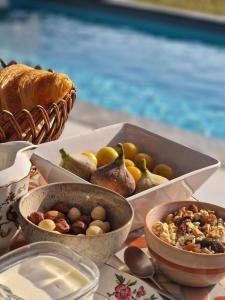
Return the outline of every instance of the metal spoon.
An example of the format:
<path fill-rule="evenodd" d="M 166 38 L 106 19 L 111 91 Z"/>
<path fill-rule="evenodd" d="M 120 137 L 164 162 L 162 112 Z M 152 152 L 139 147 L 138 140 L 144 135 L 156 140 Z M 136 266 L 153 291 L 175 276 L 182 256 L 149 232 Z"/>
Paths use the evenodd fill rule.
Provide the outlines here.
<path fill-rule="evenodd" d="M 126 264 L 129 268 L 132 273 L 136 276 L 143 279 L 150 279 L 158 288 L 158 293 L 167 298 L 171 300 L 179 300 L 168 292 L 164 290 L 162 286 L 154 279 L 155 269 L 153 264 L 149 258 L 141 249 L 137 247 L 132 246 L 127 248 L 126 249 L 124 253 L 124 260 Z"/>

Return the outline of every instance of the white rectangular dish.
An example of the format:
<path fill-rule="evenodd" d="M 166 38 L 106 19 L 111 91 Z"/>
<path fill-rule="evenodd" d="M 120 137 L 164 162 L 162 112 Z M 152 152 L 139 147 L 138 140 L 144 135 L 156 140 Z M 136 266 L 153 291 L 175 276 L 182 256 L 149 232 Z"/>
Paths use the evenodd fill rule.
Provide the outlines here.
<path fill-rule="evenodd" d="M 65 181 L 86 182 L 86 181 L 59 166 L 60 158 L 59 149 L 63 148 L 71 154 L 80 153 L 86 151 L 91 151 L 95 153 L 101 148 L 105 146 L 115 146 L 119 143 L 130 142 L 135 143 L 141 151 L 150 154 L 157 163 L 165 163 L 171 166 L 175 171 L 177 177 L 159 186 L 154 187 L 129 197 L 126 199 L 131 202 L 135 211 L 134 223 L 132 229 L 136 229 L 143 226 L 144 217 L 149 210 L 156 205 L 162 202 L 189 199 L 194 192 L 213 174 L 220 164 L 218 160 L 182 145 L 139 127 L 126 123 L 120 123 L 98 129 L 84 135 L 72 137 L 39 145 L 39 146 L 32 158 L 32 161 L 37 167 L 48 183 Z"/>

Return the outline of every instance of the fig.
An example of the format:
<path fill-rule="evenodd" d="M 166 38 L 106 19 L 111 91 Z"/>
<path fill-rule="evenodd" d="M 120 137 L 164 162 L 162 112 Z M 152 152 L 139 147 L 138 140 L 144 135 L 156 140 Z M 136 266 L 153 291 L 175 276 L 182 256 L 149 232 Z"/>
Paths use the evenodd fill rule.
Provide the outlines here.
<path fill-rule="evenodd" d="M 89 158 L 81 154 L 77 154 L 73 156 L 67 153 L 64 149 L 60 149 L 61 159 L 60 166 L 80 177 L 86 180 L 89 180 L 92 174 L 96 169 L 96 166 L 93 161 Z"/>
<path fill-rule="evenodd" d="M 168 179 L 164 177 L 151 173 L 147 168 L 145 159 L 142 159 L 141 161 L 140 168 L 142 172 L 142 175 L 140 179 L 137 183 L 135 193 L 138 193 L 145 190 L 150 188 L 164 183 L 168 181 Z"/>
<path fill-rule="evenodd" d="M 117 147 L 118 157 L 112 162 L 106 165 L 99 168 L 92 174 L 91 179 L 91 183 L 96 184 L 114 191 L 125 197 L 129 196 L 134 192 L 135 188 L 135 182 L 133 176 L 130 174 L 125 165 L 124 158 L 124 153 L 122 144 L 121 143 L 117 145 Z"/>

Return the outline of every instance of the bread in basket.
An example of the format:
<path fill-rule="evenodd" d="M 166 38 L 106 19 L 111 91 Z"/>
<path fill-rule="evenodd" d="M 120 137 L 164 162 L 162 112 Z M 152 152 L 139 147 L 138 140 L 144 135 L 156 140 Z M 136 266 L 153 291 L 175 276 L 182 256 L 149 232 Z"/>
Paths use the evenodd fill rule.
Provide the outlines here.
<path fill-rule="evenodd" d="M 72 108 L 76 97 L 75 87 L 69 77 L 61 73 L 56 73 L 51 70 L 42 70 L 40 66 L 32 67 L 22 64 L 17 64 L 14 60 L 7 65 L 1 59 L 2 68 L 0 71 L 0 142 L 4 142 L 16 140 L 25 140 L 37 144 L 57 139 L 62 133 L 65 123 Z"/>

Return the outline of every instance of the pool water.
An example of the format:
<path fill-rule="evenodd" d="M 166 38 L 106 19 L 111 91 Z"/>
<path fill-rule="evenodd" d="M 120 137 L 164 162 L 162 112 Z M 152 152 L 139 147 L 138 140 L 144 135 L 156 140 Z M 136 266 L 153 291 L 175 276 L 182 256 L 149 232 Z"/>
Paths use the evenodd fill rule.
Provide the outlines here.
<path fill-rule="evenodd" d="M 16 7 L 0 11 L 0 57 L 7 60 L 16 59 L 22 62 L 29 62 L 67 73 L 74 81 L 77 87 L 79 100 L 88 102 L 117 111 L 124 111 L 134 115 L 149 118 L 167 124 L 192 131 L 210 137 L 225 139 L 225 36 L 213 34 L 208 34 L 169 26 L 154 22 L 147 22 L 95 12 L 78 10 L 74 8 L 64 9 L 46 5 L 41 7 L 20 8 Z"/>

